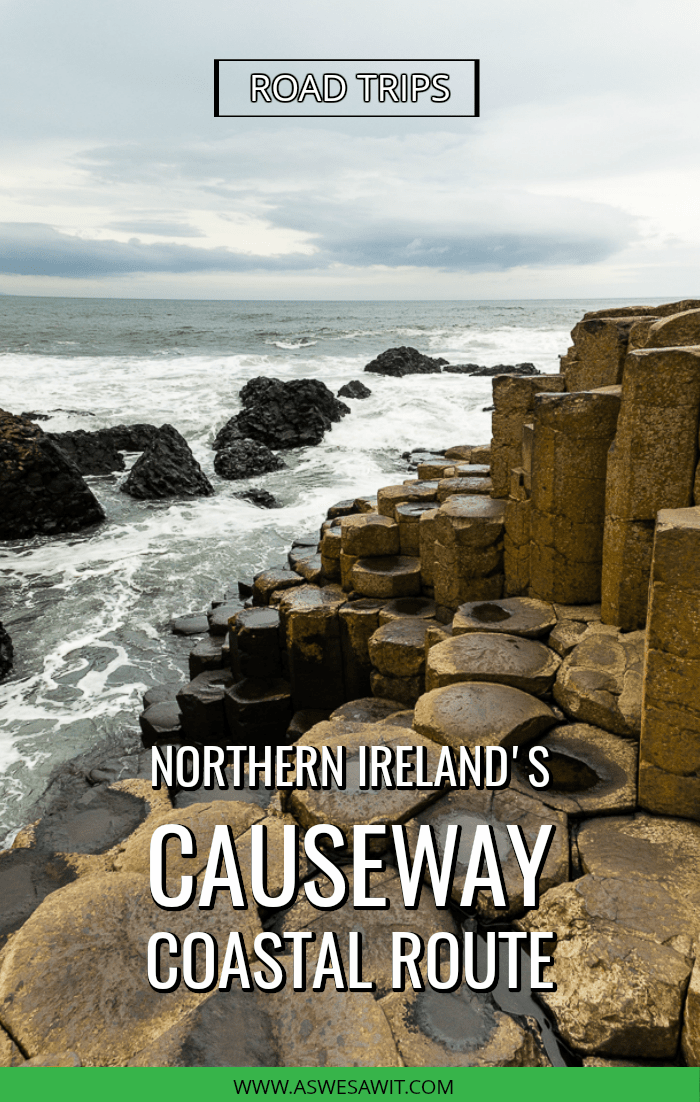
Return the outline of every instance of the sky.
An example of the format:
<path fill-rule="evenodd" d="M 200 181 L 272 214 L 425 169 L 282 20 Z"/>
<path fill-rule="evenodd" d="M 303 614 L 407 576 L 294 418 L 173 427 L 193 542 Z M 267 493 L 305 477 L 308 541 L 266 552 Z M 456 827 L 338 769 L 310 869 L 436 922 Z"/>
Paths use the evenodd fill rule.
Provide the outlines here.
<path fill-rule="evenodd" d="M 81 0 L 0 0 L 0 144 L 0 294 L 233 299 L 320 299 L 675 298 L 700 296 L 700 183 L 698 13 L 696 1 L 593 0 L 578 6 L 555 0 L 430 0 L 357 0 L 343 5 L 323 0 L 270 0 L 257 4 L 211 0 L 125 0 L 112 4 Z M 413 58 L 411 70 L 448 71 L 450 59 L 481 59 L 480 118 L 214 118 L 213 58 L 278 59 L 275 71 L 313 72 L 315 59 Z"/>

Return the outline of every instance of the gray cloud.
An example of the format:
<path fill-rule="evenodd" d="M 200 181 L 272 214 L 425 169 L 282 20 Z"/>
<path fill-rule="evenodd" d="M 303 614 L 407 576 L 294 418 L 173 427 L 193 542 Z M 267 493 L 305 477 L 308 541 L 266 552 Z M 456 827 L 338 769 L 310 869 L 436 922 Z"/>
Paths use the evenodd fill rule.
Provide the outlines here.
<path fill-rule="evenodd" d="M 5 223 L 0 231 L 0 271 L 9 274 L 86 278 L 135 273 L 167 273 L 321 270 L 337 264 L 353 267 L 375 266 L 428 268 L 446 271 L 502 271 L 523 266 L 586 265 L 606 258 L 622 248 L 631 235 L 631 219 L 621 218 L 616 232 L 593 234 L 572 230 L 567 234 L 538 231 L 516 233 L 455 227 L 448 231 L 414 221 L 400 226 L 386 219 L 374 225 L 354 216 L 346 231 L 338 234 L 337 222 L 318 235 L 316 251 L 311 255 L 295 253 L 273 256 L 252 255 L 223 247 L 207 248 L 171 243 L 144 243 L 135 238 L 126 243 L 110 240 L 92 240 L 63 233 L 40 223 Z"/>
<path fill-rule="evenodd" d="M 289 257 L 253 257 L 224 248 L 208 249 L 170 243 L 146 244 L 134 239 L 126 243 L 109 240 L 90 240 L 62 233 L 49 226 L 38 223 L 5 223 L 0 226 L 0 271 L 7 274 L 77 278 L 89 278 L 145 272 L 187 273 L 206 271 L 223 271 L 238 272 L 257 269 L 280 270 L 315 267 L 308 257 L 300 254 Z"/>
<path fill-rule="evenodd" d="M 203 233 L 195 227 L 183 222 L 168 222 L 141 220 L 143 221 L 118 220 L 105 223 L 105 229 L 111 229 L 126 233 L 139 234 L 146 234 L 154 236 L 173 237 L 203 237 Z"/>

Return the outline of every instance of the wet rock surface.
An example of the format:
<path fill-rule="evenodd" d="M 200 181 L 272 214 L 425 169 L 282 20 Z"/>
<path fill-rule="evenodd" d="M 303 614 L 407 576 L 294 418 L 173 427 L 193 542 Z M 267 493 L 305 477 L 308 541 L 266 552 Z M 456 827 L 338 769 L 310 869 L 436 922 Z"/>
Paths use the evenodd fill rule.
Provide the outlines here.
<path fill-rule="evenodd" d="M 541 739 L 558 721 L 549 707 L 539 699 L 511 686 L 476 682 L 454 684 L 432 690 L 421 696 L 416 705 L 414 722 L 415 728 L 419 733 L 436 742 L 456 748 L 495 745 L 509 747 Z"/>
<path fill-rule="evenodd" d="M 453 635 L 459 635 L 474 631 L 480 632 L 493 631 L 531 638 L 540 638 L 548 633 L 555 626 L 557 619 L 553 606 L 546 602 L 524 597 L 496 599 L 488 602 L 473 602 L 465 603 L 457 609 L 453 622 Z"/>
<path fill-rule="evenodd" d="M 213 487 L 202 471 L 186 441 L 173 426 L 166 424 L 161 426 L 158 432 L 132 468 L 120 489 L 136 499 L 157 499 L 169 497 L 180 497 L 207 496 L 214 493 Z"/>
<path fill-rule="evenodd" d="M 638 748 L 635 743 L 586 724 L 575 724 L 567 726 L 558 726 L 539 736 L 538 742 L 548 750 L 548 757 L 543 761 L 551 777 L 549 784 L 538 790 L 540 798 L 546 803 L 576 817 L 604 814 L 633 812 L 637 802 L 637 782 Z M 516 762 L 511 783 L 513 789 L 529 792 L 528 769 Z"/>
<path fill-rule="evenodd" d="M 217 451 L 214 461 L 214 470 L 223 478 L 230 480 L 235 480 L 268 473 L 282 469 L 286 466 L 283 460 L 265 445 L 249 439 L 243 439 Z"/>
<path fill-rule="evenodd" d="M 148 878 L 141 875 L 112 875 L 87 877 L 51 893 L 13 937 L 0 962 L 0 1016 L 30 1058 L 44 1051 L 74 1050 L 84 1064 L 123 1066 L 150 1042 L 203 1001 L 202 993 L 188 991 L 183 985 L 175 992 L 157 992 L 142 980 L 147 972 L 146 949 L 151 933 L 162 928 L 162 914 L 151 898 Z M 198 929 L 219 937 L 225 945 L 230 925 L 230 903 L 220 896 L 212 909 L 198 912 Z M 192 928 L 188 910 L 168 913 L 168 928 L 183 940 Z M 238 920 L 251 934 L 260 928 L 248 911 Z"/>
<path fill-rule="evenodd" d="M 117 471 L 123 471 L 125 467 L 123 456 L 108 437 L 99 432 L 88 432 L 82 429 L 70 432 L 46 434 L 78 468 L 82 474 L 102 475 Z"/>
<path fill-rule="evenodd" d="M 240 499 L 245 500 L 261 508 L 271 509 L 276 508 L 281 508 L 282 505 L 270 492 L 260 488 L 251 488 L 233 495 Z"/>
<path fill-rule="evenodd" d="M 14 654 L 14 650 L 11 638 L 9 634 L 0 621 L 0 681 L 9 674 L 13 666 Z"/>
<path fill-rule="evenodd" d="M 239 396 L 244 409 L 228 421 L 215 437 L 214 446 L 216 450 L 229 446 L 242 437 L 258 442 L 270 448 L 285 449 L 319 444 L 326 432 L 351 410 L 337 399 L 325 384 L 318 380 L 302 379 L 287 381 L 258 377 L 249 381 L 242 389 Z"/>
<path fill-rule="evenodd" d="M 541 695 L 551 688 L 561 661 L 550 649 L 535 641 L 505 634 L 476 632 L 454 637 L 431 648 L 428 653 L 426 667 L 426 690 L 430 690 L 463 681 L 489 681 L 511 686 L 536 695 Z"/>
<path fill-rule="evenodd" d="M 577 721 L 600 727 L 615 734 L 638 738 L 641 727 L 641 704 L 644 649 L 644 633 L 639 631 L 624 635 L 605 625 L 592 625 L 564 661 L 558 673 L 553 692 L 557 702 L 567 714 Z"/>
<path fill-rule="evenodd" d="M 489 994 L 472 991 L 465 985 L 452 992 L 442 992 L 428 988 L 422 992 L 393 993 L 379 1002 L 389 1021 L 405 1067 L 536 1067 L 546 1063 L 532 1033 L 511 1017 L 498 1010 Z"/>
<path fill-rule="evenodd" d="M 372 392 L 365 384 L 358 380 L 353 380 L 343 385 L 338 391 L 338 397 L 342 398 L 344 397 L 356 399 L 365 399 L 371 396 Z"/>
<path fill-rule="evenodd" d="M 414 348 L 405 346 L 390 349 L 382 353 L 364 367 L 363 371 L 395 377 L 401 377 L 411 374 L 431 374 L 440 373 L 445 360 L 432 358 L 421 353 Z"/>
<path fill-rule="evenodd" d="M 19 539 L 39 534 L 52 535 L 78 531 L 104 520 L 104 511 L 73 462 L 36 426 L 21 418 L 0 410 L 0 495 L 3 505 L 0 517 L 0 539 Z"/>
<path fill-rule="evenodd" d="M 138 1053 L 127 1065 L 131 1067 L 276 1067 L 278 1062 L 271 1018 L 269 1000 L 256 990 L 243 991 L 238 983 L 234 983 L 229 992 L 215 991 L 201 1005 L 192 1010 Z"/>

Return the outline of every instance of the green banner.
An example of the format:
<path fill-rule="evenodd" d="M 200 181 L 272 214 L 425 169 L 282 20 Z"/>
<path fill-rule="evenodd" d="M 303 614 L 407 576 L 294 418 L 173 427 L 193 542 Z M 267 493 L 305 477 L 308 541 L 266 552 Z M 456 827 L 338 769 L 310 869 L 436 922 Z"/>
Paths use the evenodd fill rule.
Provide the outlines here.
<path fill-rule="evenodd" d="M 659 1098 L 670 1097 L 675 1102 L 698 1102 L 700 1090 L 699 1069 L 654 1067 L 650 1068 L 597 1068 L 503 1069 L 462 1068 L 416 1069 L 349 1068 L 329 1069 L 303 1068 L 277 1069 L 223 1068 L 99 1068 L 73 1069 L 73 1076 L 66 1075 L 66 1068 L 33 1068 L 34 1075 L 15 1078 L 20 1068 L 0 1070 L 0 1097 L 28 1102 L 94 1102 L 97 1090 L 100 1102 L 124 1102 L 124 1090 L 128 1091 L 129 1102 L 152 1102 L 154 1092 L 167 1092 L 168 1102 L 192 1102 L 192 1091 L 216 1091 L 219 1102 L 252 1097 L 334 1097 L 429 1099 L 465 1099 L 477 1091 L 491 1102 L 589 1102 L 620 1102 L 620 1097 L 633 1097 L 635 1102 L 658 1102 Z"/>

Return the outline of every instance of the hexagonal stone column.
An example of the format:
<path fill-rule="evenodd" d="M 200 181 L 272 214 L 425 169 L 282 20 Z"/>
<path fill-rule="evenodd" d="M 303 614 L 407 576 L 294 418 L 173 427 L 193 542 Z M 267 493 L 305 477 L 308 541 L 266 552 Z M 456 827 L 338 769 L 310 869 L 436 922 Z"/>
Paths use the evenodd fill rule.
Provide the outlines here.
<path fill-rule="evenodd" d="M 572 604 L 599 601 L 601 584 L 607 453 L 614 436 L 620 404 L 619 388 L 603 388 L 597 391 L 559 395 L 541 395 L 536 398 L 532 480 L 530 595 L 545 600 Z"/>
<path fill-rule="evenodd" d="M 342 655 L 345 689 L 348 700 L 356 700 L 367 696 L 371 693 L 370 685 L 371 663 L 368 646 L 370 638 L 379 626 L 379 614 L 385 603 L 380 599 L 365 598 L 343 604 L 339 609 Z"/>
<path fill-rule="evenodd" d="M 505 503 L 483 496 L 453 496 L 442 505 L 435 517 L 432 573 L 436 605 L 452 611 L 465 601 L 494 599 L 502 596 L 503 578 L 503 539 Z M 421 524 L 427 523 L 423 517 Z"/>
<path fill-rule="evenodd" d="M 400 617 L 391 620 L 379 627 L 369 640 L 369 654 L 373 667 L 370 681 L 374 695 L 403 702 L 408 707 L 412 707 L 424 690 L 425 662 L 425 639 L 429 622 L 419 617 Z"/>
<path fill-rule="evenodd" d="M 429 649 L 426 664 L 426 691 L 461 682 L 483 681 L 509 685 L 535 695 L 542 695 L 550 690 L 562 660 L 543 644 L 531 640 L 494 632 L 490 633 L 470 633 L 451 638 Z"/>
<path fill-rule="evenodd" d="M 630 630 L 644 626 L 650 573 L 653 523 L 660 508 L 688 508 L 693 502 L 693 489 L 698 456 L 698 424 L 700 417 L 700 350 L 691 348 L 638 349 L 627 356 L 621 394 L 622 402 L 615 439 L 609 455 L 606 494 L 606 523 L 603 567 L 602 620 Z"/>
<path fill-rule="evenodd" d="M 700 507 L 659 511 L 654 549 L 642 708 L 642 728 L 640 750 L 639 801 L 641 806 L 658 813 L 700 819 Z"/>
<path fill-rule="evenodd" d="M 383 598 L 387 600 L 397 597 L 412 596 L 420 593 L 420 559 L 408 556 L 381 556 L 383 557 L 359 558 L 352 567 L 352 580 L 355 591 L 367 597 Z"/>
<path fill-rule="evenodd" d="M 492 418 L 493 441 L 490 461 L 493 497 L 504 498 L 508 496 L 512 468 L 522 466 L 522 433 L 524 424 L 532 419 L 535 395 L 542 392 L 556 392 L 564 390 L 564 376 L 515 376 L 503 374 L 493 378 L 494 412 Z"/>
<path fill-rule="evenodd" d="M 303 586 L 285 595 L 280 605 L 281 623 L 287 654 L 293 705 L 295 710 L 310 708 L 331 710 L 345 701 L 345 693 L 339 617 L 338 612 L 345 599 L 338 586 L 321 587 Z"/>

